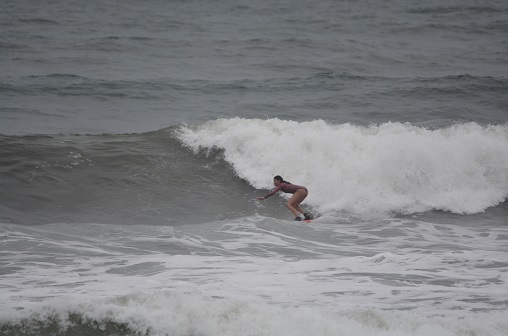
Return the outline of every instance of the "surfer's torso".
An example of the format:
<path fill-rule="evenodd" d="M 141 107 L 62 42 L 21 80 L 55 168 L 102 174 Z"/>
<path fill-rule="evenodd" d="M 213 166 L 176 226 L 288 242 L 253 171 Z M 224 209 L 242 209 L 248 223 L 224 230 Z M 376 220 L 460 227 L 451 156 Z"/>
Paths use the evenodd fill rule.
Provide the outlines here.
<path fill-rule="evenodd" d="M 274 189 L 268 194 L 264 197 L 267 198 L 273 195 L 279 191 L 281 191 L 285 193 L 289 193 L 293 194 L 297 191 L 303 188 L 306 192 L 307 190 L 308 189 L 302 186 L 289 183 L 285 182 L 282 182 Z"/>

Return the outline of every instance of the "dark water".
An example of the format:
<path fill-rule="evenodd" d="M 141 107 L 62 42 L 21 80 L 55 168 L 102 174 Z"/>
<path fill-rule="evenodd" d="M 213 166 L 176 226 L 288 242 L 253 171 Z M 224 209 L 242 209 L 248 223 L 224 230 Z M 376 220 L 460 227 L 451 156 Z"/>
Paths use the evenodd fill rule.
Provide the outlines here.
<path fill-rule="evenodd" d="M 34 4 L 28 0 L 7 3 L 2 13 L 3 35 L 1 43 L 2 61 L 2 123 L 0 132 L 10 134 L 139 133 L 173 126 L 183 122 L 194 124 L 219 117 L 277 117 L 299 121 L 320 118 L 331 122 L 365 124 L 393 121 L 430 124 L 438 127 L 455 122 L 506 123 L 507 58 L 506 23 L 508 9 L 502 0 L 480 5 L 475 1 L 443 2 L 392 1 L 372 2 L 340 1 L 298 2 L 178 1 L 150 1 L 140 4 L 135 1 L 112 4 L 55 1 L 50 4 Z"/>
<path fill-rule="evenodd" d="M 285 1 L 150 1 L 139 2 L 7 1 L 0 12 L 0 292 L 0 335 L 338 335 L 506 335 L 508 223 L 508 5 L 503 1 Z M 293 223 L 281 196 L 257 203 L 254 197 L 266 194 L 274 174 L 310 188 L 304 206 L 323 216 L 310 224 Z"/>

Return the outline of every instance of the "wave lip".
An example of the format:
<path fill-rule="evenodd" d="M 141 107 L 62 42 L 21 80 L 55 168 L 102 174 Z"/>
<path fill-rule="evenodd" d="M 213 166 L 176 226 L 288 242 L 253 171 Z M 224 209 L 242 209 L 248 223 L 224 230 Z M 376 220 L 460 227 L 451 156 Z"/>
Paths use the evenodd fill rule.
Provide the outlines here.
<path fill-rule="evenodd" d="M 271 176 L 280 175 L 295 183 L 307 186 L 310 191 L 308 203 L 324 212 L 343 212 L 363 217 L 379 217 L 395 213 L 408 214 L 433 210 L 443 210 L 461 214 L 479 213 L 504 201 L 508 194 L 508 125 L 494 125 L 482 126 L 473 122 L 437 129 L 429 129 L 405 123 L 387 123 L 365 127 L 348 124 L 333 124 L 320 120 L 299 122 L 276 119 L 254 119 L 232 118 L 214 120 L 194 127 L 182 126 L 178 132 L 178 137 L 183 144 L 196 152 L 218 149 L 223 151 L 224 159 L 233 166 L 237 175 L 256 188 L 271 188 Z"/>

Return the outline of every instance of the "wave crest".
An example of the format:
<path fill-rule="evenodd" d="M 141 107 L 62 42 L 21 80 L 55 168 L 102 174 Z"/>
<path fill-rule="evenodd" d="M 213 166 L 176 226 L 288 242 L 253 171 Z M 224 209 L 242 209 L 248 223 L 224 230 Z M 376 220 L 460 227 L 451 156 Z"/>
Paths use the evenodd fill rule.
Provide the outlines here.
<path fill-rule="evenodd" d="M 508 193 L 508 125 L 481 126 L 475 123 L 459 124 L 450 127 L 432 130 L 405 123 L 387 123 L 365 127 L 348 124 L 331 124 L 321 120 L 299 122 L 276 119 L 254 119 L 232 118 L 214 120 L 194 127 L 182 126 L 178 132 L 178 137 L 182 143 L 196 152 L 216 148 L 224 151 L 224 157 L 234 168 L 238 176 L 257 188 L 271 188 L 271 177 L 278 174 L 295 183 L 307 186 L 310 192 L 307 202 L 324 212 L 346 212 L 363 216 L 380 216 L 395 213 L 407 214 L 432 210 L 444 210 L 462 214 L 479 213 L 504 201 Z"/>

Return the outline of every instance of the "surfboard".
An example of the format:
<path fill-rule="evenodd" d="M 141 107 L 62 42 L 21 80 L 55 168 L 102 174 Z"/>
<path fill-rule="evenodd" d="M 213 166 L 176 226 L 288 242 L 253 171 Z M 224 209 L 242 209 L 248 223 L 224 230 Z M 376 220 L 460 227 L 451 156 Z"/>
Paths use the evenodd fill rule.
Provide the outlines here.
<path fill-rule="evenodd" d="M 311 215 L 312 219 L 305 220 L 305 219 L 302 221 L 309 223 L 310 223 L 314 220 L 320 217 L 320 214 L 312 211 L 309 211 L 310 215 Z"/>

